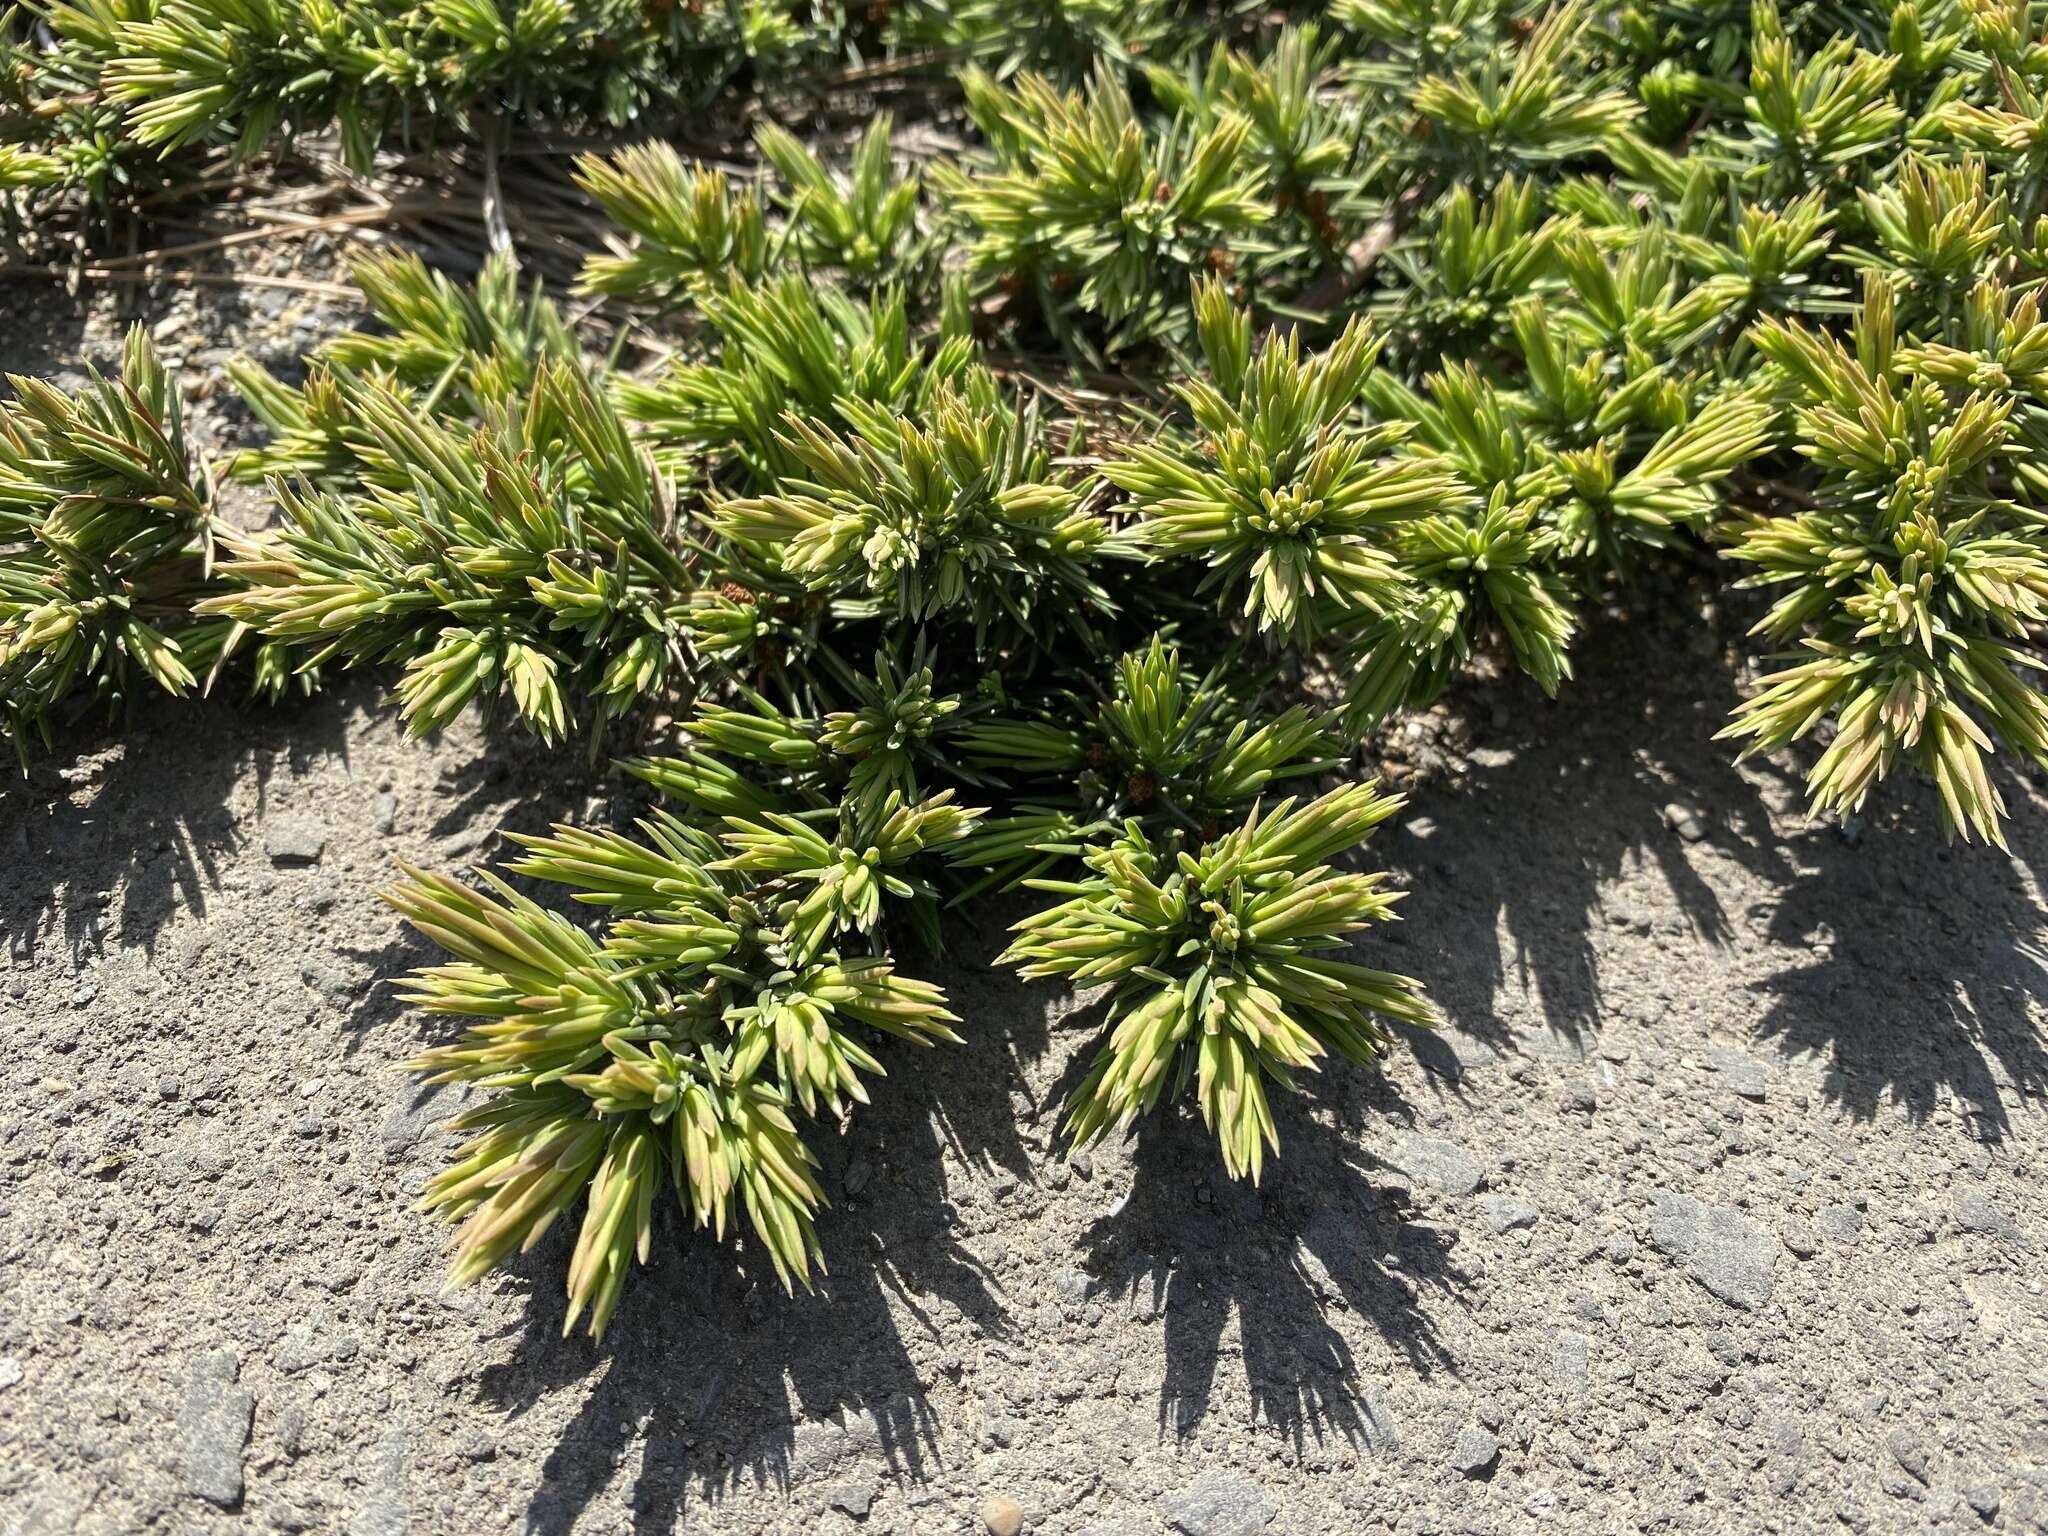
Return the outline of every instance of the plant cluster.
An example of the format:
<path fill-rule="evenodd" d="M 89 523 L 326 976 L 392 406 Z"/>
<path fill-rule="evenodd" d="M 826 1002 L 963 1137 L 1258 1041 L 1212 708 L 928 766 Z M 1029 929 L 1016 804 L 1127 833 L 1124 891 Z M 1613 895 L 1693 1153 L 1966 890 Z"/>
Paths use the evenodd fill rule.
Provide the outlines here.
<path fill-rule="evenodd" d="M 793 67 L 812 50 L 808 15 L 777 0 L 735 0 L 731 4 L 646 6 L 635 0 L 435 0 L 32 0 L 0 13 L 0 190 L 80 188 L 107 202 L 157 181 L 156 163 L 182 150 L 217 145 L 245 158 L 301 135 L 332 134 L 352 169 L 367 170 L 380 146 L 415 146 L 438 134 L 483 135 L 499 122 L 539 119 L 567 128 L 625 127 L 686 102 L 702 107 L 746 70 Z"/>
<path fill-rule="evenodd" d="M 202 605 L 226 588 L 213 558 L 227 531 L 214 514 L 210 475 L 186 444 L 180 393 L 140 326 L 130 332 L 115 376 L 91 372 L 84 388 L 70 395 L 41 380 L 9 375 L 12 401 L 0 401 L 0 726 L 24 760 L 31 735 L 49 743 L 53 716 L 84 704 L 118 705 L 151 686 L 181 696 L 213 677 L 239 646 L 253 658 L 256 691 L 275 697 L 290 678 L 279 646 L 246 642 L 247 627 L 202 613 Z"/>
<path fill-rule="evenodd" d="M 1257 1176 L 1279 1140 L 1269 1092 L 1332 1058 L 1370 1063 L 1394 1026 L 1430 1020 L 1416 981 L 1366 967 L 1350 947 L 1395 901 L 1353 852 L 1400 804 L 1358 778 L 1361 741 L 1488 651 L 1555 694 L 1592 608 L 1642 590 L 1658 563 L 1715 557 L 1759 599 L 1764 677 L 1727 728 L 1755 751 L 1822 737 L 1810 776 L 1815 806 L 1847 814 L 1902 769 L 1932 778 L 1949 832 L 2001 841 L 1994 749 L 2048 766 L 2048 702 L 2037 686 L 2048 603 L 2048 27 L 2027 0 L 1779 8 L 1341 0 L 1313 23 L 1147 7 L 904 4 L 868 18 L 890 48 L 953 50 L 974 148 L 919 158 L 880 114 L 841 162 L 763 126 L 758 179 L 694 163 L 658 143 L 584 158 L 578 180 L 618 228 L 580 286 L 660 326 L 674 352 L 648 371 L 621 371 L 501 260 L 468 289 L 391 256 L 358 273 L 376 326 L 327 341 L 300 386 L 235 370 L 272 437 L 226 470 L 272 486 L 280 521 L 259 535 L 209 533 L 197 478 L 106 385 L 89 433 L 61 426 L 55 396 L 24 385 L 0 502 L 35 539 L 23 591 L 57 570 L 81 615 L 109 589 L 107 563 L 64 564 L 78 523 L 151 569 L 220 546 L 182 621 L 257 632 L 268 679 L 353 663 L 400 663 L 400 703 L 418 731 L 504 700 L 548 739 L 629 740 L 622 768 L 665 801 L 637 830 L 557 828 L 511 870 L 562 888 L 583 922 L 493 879 L 490 895 L 419 872 L 392 900 L 456 959 L 417 978 L 416 1000 L 474 1023 L 422 1066 L 481 1087 L 468 1146 L 427 1202 L 463 1224 L 456 1274 L 470 1279 L 580 1205 L 573 1312 L 603 1327 L 665 1187 L 717 1232 L 742 1208 L 787 1284 L 817 1264 L 810 1127 L 881 1072 L 873 1031 L 922 1043 L 953 1038 L 943 997 L 898 969 L 907 945 L 938 949 L 960 904 L 1014 903 L 1008 964 L 1103 992 L 1103 1035 L 1066 1120 L 1081 1143 L 1191 1093 L 1234 1175 Z M 98 646 L 32 675 L 117 689 L 124 665 L 185 684 L 132 607 L 91 606 Z M 23 608 L 7 656 L 59 633 Z"/>

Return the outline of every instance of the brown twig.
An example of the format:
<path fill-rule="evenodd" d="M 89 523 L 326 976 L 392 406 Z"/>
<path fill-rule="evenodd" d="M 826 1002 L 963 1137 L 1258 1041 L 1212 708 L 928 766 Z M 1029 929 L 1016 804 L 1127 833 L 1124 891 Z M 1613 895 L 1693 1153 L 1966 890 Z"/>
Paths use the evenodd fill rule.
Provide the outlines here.
<path fill-rule="evenodd" d="M 1392 247 L 1410 216 L 1426 195 L 1429 183 L 1420 180 L 1405 188 L 1389 211 L 1346 249 L 1343 262 L 1311 283 L 1288 307 L 1293 310 L 1314 313 L 1327 313 L 1362 287 L 1378 260 Z"/>
<path fill-rule="evenodd" d="M 390 219 L 398 205 L 352 210 L 339 214 L 318 217 L 302 216 L 298 221 L 286 221 L 263 228 L 241 230 L 203 240 L 149 250 L 108 259 L 98 264 L 100 270 L 111 271 L 150 267 L 167 258 L 210 254 L 248 243 L 303 237 L 324 230 L 383 222 Z"/>
<path fill-rule="evenodd" d="M 341 300 L 360 299 L 358 291 L 350 286 L 313 280 L 261 274 L 209 272 L 175 268 L 131 270 L 109 266 L 74 266 L 58 263 L 0 266 L 0 282 L 28 278 L 100 281 L 135 284 L 163 281 L 203 286 L 280 288 Z"/>

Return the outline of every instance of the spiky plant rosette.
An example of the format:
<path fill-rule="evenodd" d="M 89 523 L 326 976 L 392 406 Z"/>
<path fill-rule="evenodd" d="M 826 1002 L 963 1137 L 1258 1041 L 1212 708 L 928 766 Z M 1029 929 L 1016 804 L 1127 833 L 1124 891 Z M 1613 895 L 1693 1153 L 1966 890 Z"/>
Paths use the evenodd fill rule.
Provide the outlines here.
<path fill-rule="evenodd" d="M 0 720 L 20 753 L 31 734 L 49 742 L 53 714 L 70 702 L 125 702 L 147 687 L 184 696 L 212 673 L 242 638 L 239 625 L 200 616 L 205 598 L 222 590 L 212 560 L 223 531 L 213 512 L 211 470 L 187 444 L 180 392 L 140 326 L 130 330 L 114 377 L 89 370 L 86 385 L 73 395 L 35 378 L 8 376 L 12 399 L 0 403 Z M 258 689 L 275 693 L 286 672 L 274 649 L 253 646 Z"/>
<path fill-rule="evenodd" d="M 1852 813 L 1900 762 L 1911 762 L 1935 782 L 1945 826 L 2002 845 L 2003 799 L 1984 766 L 1997 738 L 2036 765 L 2048 764 L 2048 696 L 2033 681 L 2048 664 L 2038 646 L 2048 609 L 2048 523 L 2034 505 L 2045 479 L 2033 457 L 2048 441 L 2048 330 L 2037 299 L 1987 278 L 1972 291 L 1970 316 L 1953 343 L 1901 345 L 1890 287 L 1873 277 L 1850 346 L 1787 321 L 1768 325 L 1755 339 L 1783 376 L 1803 451 L 1821 471 L 1811 506 L 1774 515 L 1755 514 L 1731 531 L 1728 556 L 1756 569 L 1747 582 L 1780 593 L 1756 629 L 1776 641 L 1799 641 L 1806 655 L 1771 671 L 1725 733 L 1750 739 L 1749 751 L 1783 746 L 1832 719 L 1835 732 L 1808 779 L 1814 805 Z"/>
<path fill-rule="evenodd" d="M 1190 44 L 1190 30 L 1178 25 L 1170 0 L 942 0 L 892 0 L 887 9 L 887 40 L 898 48 L 939 50 L 947 57 L 963 55 L 978 60 L 999 80 L 1029 69 L 1060 80 L 1079 80 L 1103 57 L 1122 65 Z"/>
<path fill-rule="evenodd" d="M 579 360 L 542 364 L 529 392 L 486 405 L 480 423 L 423 412 L 402 384 L 381 377 L 335 378 L 333 405 L 343 425 L 328 440 L 363 466 L 353 491 L 277 480 L 283 527 L 227 540 L 231 588 L 203 605 L 291 646 L 300 666 L 400 662 L 405 670 L 397 692 L 415 734 L 443 725 L 476 701 L 490 708 L 508 694 L 519 715 L 544 738 L 559 741 L 579 718 L 614 719 L 688 676 L 677 611 L 696 587 L 674 534 L 674 488 L 635 444 Z"/>
<path fill-rule="evenodd" d="M 464 286 L 429 268 L 416 253 L 389 251 L 354 262 L 349 274 L 377 330 L 353 329 L 321 340 L 300 387 L 286 385 L 253 360 L 239 356 L 229 361 L 228 374 L 270 435 L 267 442 L 232 457 L 227 472 L 238 480 L 257 484 L 276 476 L 298 477 L 333 488 L 371 477 L 401 489 L 410 477 L 410 462 L 379 451 L 374 431 L 362 422 L 350 387 L 373 381 L 422 417 L 470 423 L 531 393 L 542 370 L 578 362 L 578 347 L 556 306 L 537 285 L 524 283 L 516 260 L 500 253 L 487 257 L 474 283 Z"/>
<path fill-rule="evenodd" d="M 1027 837 L 1024 852 L 1077 852 L 1071 839 L 1082 826 L 1112 832 L 1134 819 L 1151 831 L 1208 835 L 1240 815 L 1270 786 L 1336 767 L 1342 753 L 1325 720 L 1302 703 L 1275 712 L 1266 702 L 1269 681 L 1243 659 L 1221 662 L 1204 675 L 1188 666 L 1181 647 L 1156 636 L 1148 646 L 1117 659 L 1112 689 L 1080 686 L 1046 691 L 1031 714 L 982 712 L 959 728 L 963 760 L 1008 782 L 1028 806 L 991 818 L 953 852 L 956 863 L 983 861 L 1013 880 L 1025 871 L 1000 855 L 1018 837 Z M 1030 828 L 1049 817 L 1056 849 L 1032 849 L 1027 841 Z"/>
<path fill-rule="evenodd" d="M 1344 618 L 1400 611 L 1409 597 L 1402 571 L 1384 551 L 1387 530 L 1455 502 L 1459 487 L 1436 463 L 1390 454 L 1408 433 L 1405 422 L 1366 427 L 1357 414 L 1363 382 L 1378 350 L 1364 324 L 1355 321 L 1327 351 L 1304 357 L 1297 333 L 1270 333 L 1254 354 L 1250 317 L 1214 279 L 1198 282 L 1193 293 L 1197 330 L 1211 377 L 1178 387 L 1200 437 L 1137 447 L 1104 468 L 1105 477 L 1132 496 L 1136 542 L 1158 558 L 1200 560 L 1209 568 L 1203 585 L 1218 587 L 1255 627 L 1305 647 Z"/>
<path fill-rule="evenodd" d="M 1106 60 L 1081 90 L 1063 91 L 1041 76 L 1024 72 L 1007 86 L 974 69 L 961 77 L 969 109 L 989 145 L 985 164 L 936 167 L 933 184 L 971 234 L 967 246 L 978 274 L 1038 298 L 1040 315 L 1069 343 L 1091 349 L 1076 320 L 1098 316 L 1110 350 L 1145 341 L 1180 323 L 1179 286 L 1233 251 L 1252 248 L 1272 209 L 1262 200 L 1263 172 L 1245 153 L 1253 123 L 1235 111 L 1218 112 L 1206 126 L 1188 113 L 1161 120 L 1140 114 L 1128 87 Z"/>
<path fill-rule="evenodd" d="M 1086 879 L 1029 881 L 1030 886 L 1067 899 L 1020 921 L 1008 958 L 1028 977 L 1069 977 L 1076 985 L 1110 984 L 1109 1037 L 1074 1095 L 1066 1125 L 1077 1142 L 1087 1143 L 1193 1086 L 1204 1119 L 1216 1136 L 1229 1174 L 1259 1178 L 1267 1152 L 1279 1149 L 1266 1084 L 1288 1085 L 1331 1053 L 1370 1066 L 1389 1039 L 1385 1020 L 1427 1025 L 1434 1017 L 1415 980 L 1336 957 L 1354 934 L 1390 916 L 1396 897 L 1376 874 L 1338 872 L 1329 861 L 1357 846 L 1403 802 L 1363 782 L 1303 803 L 1287 799 L 1191 854 L 1173 838 L 1158 843 L 1133 822 L 1115 842 L 1088 850 Z"/>
<path fill-rule="evenodd" d="M 804 1125 L 868 1100 L 865 1079 L 885 1073 L 870 1045 L 881 1035 L 918 1045 L 957 1040 L 943 993 L 873 952 L 884 900 L 923 892 L 913 861 L 963 835 L 975 817 L 942 795 L 912 806 L 892 796 L 870 818 L 806 819 L 775 812 L 728 819 L 717 835 L 660 812 L 639 824 L 640 837 L 559 826 L 551 836 L 518 838 L 528 851 L 509 872 L 555 885 L 603 915 L 596 933 L 489 875 L 485 892 L 416 869 L 387 899 L 454 959 L 414 973 L 405 1000 L 468 1021 L 460 1039 L 428 1051 L 412 1065 L 435 1080 L 475 1085 L 483 1097 L 455 1122 L 470 1138 L 426 1190 L 421 1206 L 459 1224 L 450 1283 L 467 1284 L 539 1241 L 567 1211 L 583 1212 L 569 1272 L 566 1331 L 585 1316 L 593 1336 L 604 1332 L 633 1264 L 651 1259 L 654 1202 L 671 1189 L 697 1225 L 723 1240 L 743 1215 L 784 1286 L 807 1285 L 822 1262 L 814 1220 L 825 1199 Z"/>
<path fill-rule="evenodd" d="M 689 750 L 625 765 L 702 825 L 759 822 L 776 805 L 813 817 L 849 816 L 884 791 L 894 803 L 948 779 L 991 807 L 942 847 L 934 890 L 964 900 L 997 883 L 1077 896 L 1020 924 L 1024 935 L 1004 958 L 1031 975 L 1070 974 L 1079 986 L 1125 974 L 1158 980 L 1161 966 L 1178 976 L 1182 919 L 1220 937 L 1229 927 L 1203 901 L 1224 900 L 1250 935 L 1235 961 L 1215 963 L 1213 988 L 1251 1010 L 1277 1006 L 1257 1067 L 1279 1078 L 1329 1049 L 1369 1065 L 1384 1037 L 1377 1016 L 1424 1024 L 1432 1017 L 1413 983 L 1326 953 L 1393 907 L 1382 876 L 1341 874 L 1328 867 L 1401 804 L 1365 785 L 1262 813 L 1261 794 L 1333 767 L 1339 748 L 1325 721 L 1301 705 L 1274 714 L 1255 689 L 1187 672 L 1178 649 L 1157 641 L 1120 662 L 1116 692 L 1105 703 L 1052 693 L 1036 718 L 1021 718 L 989 695 L 934 695 L 928 670 L 906 676 L 878 663 L 886 682 L 865 707 L 806 722 L 749 693 L 739 707 L 704 703 L 687 724 Z M 1256 1171 L 1262 1156 L 1244 1137 L 1271 1133 L 1260 1084 L 1211 1091 L 1204 1073 L 1204 1106 L 1232 1172 Z M 1158 1092 L 1112 1097 L 1092 1079 L 1074 1103 L 1072 1131 L 1083 1142 L 1157 1104 Z M 1135 947 L 1120 959 L 1065 968 L 1060 955 L 1083 955 L 1082 923 L 1120 931 Z M 940 941 L 939 909 L 920 891 L 905 909 L 932 943 Z M 1201 874 L 1183 883 L 1170 853 L 1185 842 L 1200 849 Z M 1250 1062 L 1227 1040 L 1207 1048 L 1220 1071 Z M 1277 916 L 1297 896 L 1307 903 L 1300 926 Z M 1160 881 L 1149 896 L 1124 880 L 1133 870 Z M 1080 884 L 1060 877 L 1070 868 L 1094 872 Z"/>
<path fill-rule="evenodd" d="M 858 286 L 875 287 L 922 272 L 933 247 L 924 223 L 917 172 L 900 172 L 887 112 L 872 118 L 843 173 L 782 126 L 768 122 L 755 129 L 755 144 L 768 173 L 760 185 L 734 184 L 722 169 L 688 164 L 668 144 L 650 143 L 578 159 L 576 180 L 618 227 L 613 253 L 589 258 L 580 281 L 586 290 L 667 308 L 704 304 L 738 284 L 754 284 L 797 261 L 809 269 L 833 269 Z"/>

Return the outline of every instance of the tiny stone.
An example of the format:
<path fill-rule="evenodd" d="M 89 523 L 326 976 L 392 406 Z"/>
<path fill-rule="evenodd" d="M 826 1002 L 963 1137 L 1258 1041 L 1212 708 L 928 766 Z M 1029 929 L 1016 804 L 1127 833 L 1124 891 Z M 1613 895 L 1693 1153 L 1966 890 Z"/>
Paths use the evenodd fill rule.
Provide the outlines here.
<path fill-rule="evenodd" d="M 1076 1152 L 1068 1158 L 1067 1165 L 1077 1177 L 1084 1181 L 1091 1180 L 1094 1172 L 1091 1155 L 1084 1150 Z"/>
<path fill-rule="evenodd" d="M 2008 1237 L 2014 1235 L 2015 1229 L 2010 1219 L 1979 1191 L 1964 1189 L 1956 1191 L 1952 1200 L 1952 1213 L 1958 1227 L 1965 1231 L 1986 1235 Z"/>
<path fill-rule="evenodd" d="M 1158 1508 L 1169 1528 L 1180 1536 L 1258 1536 L 1272 1521 L 1277 1509 L 1258 1483 L 1238 1474 L 1212 1469 L 1159 1500 Z"/>
<path fill-rule="evenodd" d="M 322 997 L 329 1005 L 339 1009 L 346 1009 L 352 1006 L 356 990 L 354 983 L 338 968 L 323 961 L 308 959 L 300 965 L 300 977 L 303 984 Z"/>
<path fill-rule="evenodd" d="M 373 1493 L 357 1511 L 348 1528 L 349 1536 L 409 1536 L 410 1527 L 409 1510 L 392 1492 L 386 1490 Z"/>
<path fill-rule="evenodd" d="M 183 1483 L 188 1492 L 228 1510 L 238 1507 L 244 1491 L 243 1455 L 253 1421 L 254 1395 L 236 1384 L 240 1363 L 233 1351 L 220 1351 L 200 1358 L 189 1376 L 177 1418 L 182 1440 Z"/>
<path fill-rule="evenodd" d="M 1497 1235 L 1535 1225 L 1540 1214 L 1536 1206 L 1524 1200 L 1504 1194 L 1490 1194 L 1483 1201 L 1488 1228 Z"/>
<path fill-rule="evenodd" d="M 1477 1426 L 1468 1426 L 1459 1435 L 1452 1451 L 1451 1463 L 1455 1470 L 1468 1477 L 1479 1476 L 1494 1464 L 1499 1454 L 1499 1444 L 1495 1434 Z"/>
<path fill-rule="evenodd" d="M 1686 842 L 1698 842 L 1705 838 L 1707 831 L 1706 825 L 1697 810 L 1680 802 L 1672 802 L 1663 807 L 1662 816 L 1665 825 Z"/>
<path fill-rule="evenodd" d="M 1855 1245 L 1861 1236 L 1862 1218 L 1859 1212 L 1851 1206 L 1833 1205 L 1822 1209 L 1818 1216 L 1818 1223 L 1824 1235 L 1831 1241 L 1847 1245 Z"/>
<path fill-rule="evenodd" d="M 1388 1160 L 1391 1166 L 1415 1180 L 1449 1196 L 1467 1196 L 1476 1191 L 1482 1179 L 1481 1166 L 1470 1154 L 1453 1142 L 1410 1134 L 1397 1141 Z"/>
<path fill-rule="evenodd" d="M 298 817 L 283 817 L 266 826 L 264 836 L 265 850 L 273 864 L 284 866 L 317 864 L 323 854 L 328 838 L 327 830 L 312 822 Z"/>
<path fill-rule="evenodd" d="M 1971 1508 L 1983 1519 L 1989 1521 L 1998 1514 L 2002 1503 L 2001 1495 L 1996 1485 L 1978 1484 L 1971 1487 L 1965 1492 L 1965 1497 Z"/>
<path fill-rule="evenodd" d="M 1695 1280 L 1716 1297 L 1741 1310 L 1757 1310 L 1771 1298 L 1775 1247 L 1761 1227 L 1735 1210 L 1705 1204 L 1687 1195 L 1658 1193 L 1650 1231 L 1652 1244 L 1675 1259 L 1682 1259 Z"/>
<path fill-rule="evenodd" d="M 1584 1387 L 1590 1380 L 1591 1341 L 1586 1335 L 1573 1331 L 1560 1331 L 1552 1346 L 1552 1374 L 1555 1379 L 1568 1388 L 1576 1390 Z"/>
<path fill-rule="evenodd" d="M 1768 1074 L 1764 1066 L 1741 1052 L 1725 1048 L 1710 1048 L 1706 1053 L 1707 1062 L 1717 1075 L 1721 1087 L 1742 1098 L 1760 1102 L 1766 1098 Z"/>
<path fill-rule="evenodd" d="M 1796 1256 L 1803 1259 L 1812 1257 L 1818 1250 L 1819 1240 L 1813 1229 L 1804 1222 L 1795 1219 L 1786 1223 L 1781 1235 L 1786 1248 Z"/>
<path fill-rule="evenodd" d="M 990 1536 L 1018 1536 L 1024 1526 L 1024 1514 L 1020 1505 L 1013 1499 L 1003 1496 L 996 1496 L 985 1501 L 981 1511 L 984 1527 Z"/>
<path fill-rule="evenodd" d="M 826 1501 L 829 1507 L 846 1514 L 855 1519 L 865 1519 L 873 1505 L 875 1494 L 874 1488 L 854 1485 L 840 1485 L 828 1490 Z"/>
<path fill-rule="evenodd" d="M 423 1090 L 418 1100 L 396 1104 L 384 1121 L 381 1132 L 385 1161 L 399 1161 L 422 1137 L 439 1128 L 456 1114 L 461 1101 L 460 1092 L 445 1085 Z"/>
<path fill-rule="evenodd" d="M 1903 1429 L 1893 1431 L 1887 1439 L 1887 1448 L 1898 1465 L 1921 1484 L 1927 1483 L 1929 1476 L 1928 1455 L 1924 1446 Z"/>
<path fill-rule="evenodd" d="M 24 1375 L 24 1370 L 20 1361 L 12 1356 L 0 1356 L 0 1390 L 9 1389 L 20 1383 Z"/>

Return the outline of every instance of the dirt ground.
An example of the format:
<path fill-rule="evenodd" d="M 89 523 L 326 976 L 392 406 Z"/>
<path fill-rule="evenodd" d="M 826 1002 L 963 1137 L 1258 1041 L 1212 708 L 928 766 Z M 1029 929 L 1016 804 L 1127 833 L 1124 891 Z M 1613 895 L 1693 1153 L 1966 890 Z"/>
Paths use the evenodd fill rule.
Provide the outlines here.
<path fill-rule="evenodd" d="M 1001 926 L 965 930 L 939 972 L 966 1022 L 962 1049 L 884 1052 L 892 1076 L 843 1137 L 825 1136 L 829 1278 L 814 1296 L 784 1297 L 757 1254 L 719 1250 L 668 1217 L 603 1344 L 561 1336 L 566 1233 L 478 1289 L 443 1296 L 441 1234 L 409 1204 L 446 1152 L 451 1095 L 420 1096 L 399 1065 L 441 1030 L 397 1005 L 389 983 L 429 955 L 374 898 L 400 859 L 447 868 L 490 857 L 500 831 L 632 812 L 630 794 L 514 736 L 469 729 L 408 745 L 368 677 L 281 710 L 152 702 L 118 727 L 86 720 L 0 793 L 0 1039 L 0 1532 L 978 1532 L 999 1498 L 1045 1536 L 1586 1531 L 2026 1531 L 2048 1528 L 2048 1302 L 2043 1301 L 2047 794 L 2008 771 L 2014 853 L 1942 845 L 1930 790 L 1902 782 L 1848 827 L 1804 820 L 1794 761 L 1735 767 L 1711 736 L 1738 692 L 1729 636 L 1696 621 L 1599 627 L 1557 704 L 1518 684 L 1477 691 L 1394 747 L 1412 765 L 1413 805 L 1373 850 L 1413 894 L 1368 956 L 1426 979 L 1451 1026 L 1407 1041 L 1378 1077 L 1336 1069 L 1280 1108 L 1284 1152 L 1259 1189 L 1228 1183 L 1191 1112 L 1070 1161 L 1055 1128 L 1098 1016 L 993 968 Z M 211 383 L 232 346 L 290 359 L 332 321 L 292 295 L 194 310 L 190 294 L 151 299 L 211 442 L 248 430 Z M 114 344 L 118 309 L 0 292 L 0 367 L 37 373 Z"/>

